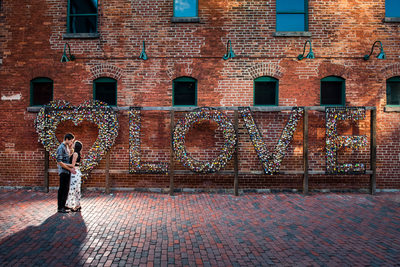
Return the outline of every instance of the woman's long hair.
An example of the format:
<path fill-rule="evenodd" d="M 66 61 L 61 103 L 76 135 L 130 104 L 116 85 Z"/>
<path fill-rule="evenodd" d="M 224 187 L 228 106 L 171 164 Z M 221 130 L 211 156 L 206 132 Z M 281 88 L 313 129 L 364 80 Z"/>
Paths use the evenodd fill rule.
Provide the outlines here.
<path fill-rule="evenodd" d="M 74 148 L 74 152 L 78 153 L 78 157 L 76 162 L 80 162 L 81 158 L 81 151 L 83 146 L 81 142 L 79 141 L 75 141 Z"/>

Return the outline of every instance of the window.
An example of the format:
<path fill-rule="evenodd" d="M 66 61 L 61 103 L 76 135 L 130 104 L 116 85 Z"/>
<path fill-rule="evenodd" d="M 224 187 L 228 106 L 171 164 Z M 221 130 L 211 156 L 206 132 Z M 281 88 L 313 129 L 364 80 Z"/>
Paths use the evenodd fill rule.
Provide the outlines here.
<path fill-rule="evenodd" d="M 51 79 L 43 77 L 39 77 L 41 78 L 36 78 L 32 80 L 31 79 L 30 86 L 30 105 L 33 106 L 45 105 L 46 104 L 53 100 L 53 82 Z"/>
<path fill-rule="evenodd" d="M 278 105 L 278 80 L 274 78 L 270 77 L 259 77 L 254 80 L 254 105 Z"/>
<path fill-rule="evenodd" d="M 175 79 L 173 82 L 173 105 L 197 106 L 197 82 L 195 79 L 188 77 L 182 77 Z"/>
<path fill-rule="evenodd" d="M 327 106 L 331 105 L 340 106 L 344 106 L 345 104 L 345 81 L 343 78 L 334 76 L 329 76 L 322 79 L 321 80 L 321 105 Z"/>
<path fill-rule="evenodd" d="M 196 0 L 174 0 L 174 17 L 197 17 L 198 15 L 198 1 Z"/>
<path fill-rule="evenodd" d="M 104 102 L 111 106 L 116 106 L 117 104 L 117 82 L 115 79 L 102 77 L 95 80 L 94 79 L 93 88 L 94 99 L 97 100 Z"/>
<path fill-rule="evenodd" d="M 396 76 L 398 77 L 393 77 L 389 79 L 386 81 L 387 95 L 387 105 L 400 105 L 400 76 Z"/>
<path fill-rule="evenodd" d="M 69 33 L 97 33 L 98 0 L 69 0 L 68 3 L 67 31 Z"/>
<path fill-rule="evenodd" d="M 276 31 L 308 31 L 308 0 L 276 0 Z"/>
<path fill-rule="evenodd" d="M 385 3 L 385 16 L 388 17 L 400 17 L 400 1 L 398 0 L 386 0 Z"/>

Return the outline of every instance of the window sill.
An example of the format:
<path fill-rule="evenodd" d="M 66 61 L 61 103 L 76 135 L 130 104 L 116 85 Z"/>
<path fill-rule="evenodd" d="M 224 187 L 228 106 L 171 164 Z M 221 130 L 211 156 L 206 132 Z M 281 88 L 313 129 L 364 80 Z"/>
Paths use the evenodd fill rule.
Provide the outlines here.
<path fill-rule="evenodd" d="M 100 34 L 98 33 L 66 33 L 63 35 L 63 39 L 96 39 L 100 37 Z"/>
<path fill-rule="evenodd" d="M 311 32 L 305 31 L 280 31 L 278 32 L 274 32 L 273 35 L 275 37 L 311 37 Z"/>
<path fill-rule="evenodd" d="M 400 112 L 400 105 L 396 106 L 395 105 L 391 106 L 387 105 L 389 106 L 385 106 L 384 108 L 384 112 Z"/>
<path fill-rule="evenodd" d="M 392 22 L 399 23 L 400 21 L 400 17 L 386 17 L 384 18 L 384 22 L 394 23 Z"/>
<path fill-rule="evenodd" d="M 27 112 L 34 113 L 38 113 L 43 106 L 31 106 L 27 107 Z M 127 110 L 126 108 L 122 107 L 114 106 L 110 106 L 114 111 Z"/>
<path fill-rule="evenodd" d="M 171 20 L 172 23 L 198 23 L 200 22 L 200 18 L 198 17 L 172 17 Z"/>
<path fill-rule="evenodd" d="M 30 106 L 28 107 L 27 108 L 27 112 L 36 113 L 38 113 L 42 107 L 43 106 Z"/>

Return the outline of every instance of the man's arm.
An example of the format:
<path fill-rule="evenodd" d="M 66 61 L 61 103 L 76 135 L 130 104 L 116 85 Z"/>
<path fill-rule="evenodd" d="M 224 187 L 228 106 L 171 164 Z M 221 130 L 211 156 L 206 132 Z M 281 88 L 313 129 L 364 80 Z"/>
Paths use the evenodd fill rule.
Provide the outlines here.
<path fill-rule="evenodd" d="M 69 171 L 74 174 L 76 173 L 74 168 L 69 167 L 67 164 L 61 161 L 57 162 L 57 164 L 61 166 L 63 168 Z"/>

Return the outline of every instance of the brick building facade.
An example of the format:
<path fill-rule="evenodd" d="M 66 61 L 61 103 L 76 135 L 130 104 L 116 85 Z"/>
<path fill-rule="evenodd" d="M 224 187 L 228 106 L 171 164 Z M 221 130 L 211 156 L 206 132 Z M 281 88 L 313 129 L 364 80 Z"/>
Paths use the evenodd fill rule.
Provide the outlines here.
<path fill-rule="evenodd" d="M 38 110 L 32 107 L 32 81 L 40 77 L 52 80 L 52 99 L 64 99 L 75 106 L 94 97 L 94 81 L 99 78 L 110 78 L 116 81 L 119 133 L 110 155 L 110 184 L 112 188 L 168 188 L 171 180 L 167 174 L 129 174 L 129 113 L 121 107 L 173 107 L 173 80 L 182 77 L 194 78 L 196 82 L 196 106 L 221 107 L 254 106 L 254 80 L 264 76 L 279 82 L 276 93 L 278 106 L 321 106 L 321 80 L 332 76 L 343 80 L 343 105 L 376 107 L 376 142 L 377 146 L 376 179 L 378 189 L 400 189 L 400 105 L 387 102 L 387 83 L 393 81 L 393 99 L 399 87 L 397 80 L 400 76 L 400 15 L 392 1 L 379 0 L 351 1 L 344 0 L 306 1 L 303 12 L 279 12 L 279 0 L 223 1 L 199 0 L 195 15 L 181 18 L 177 8 L 179 1 L 99 0 L 95 16 L 86 20 L 98 22 L 94 30 L 75 29 L 76 23 L 73 12 L 69 7 L 75 1 L 33 0 L 2 0 L 0 12 L 0 115 L 0 186 L 18 186 L 39 187 L 44 185 L 44 149 L 33 126 Z M 239 117 L 238 142 L 239 189 L 301 189 L 303 176 L 303 119 L 300 122 L 280 168 L 287 174 L 272 175 L 260 174 L 262 167 L 241 119 Z M 325 138 L 325 112 L 309 110 L 308 128 L 309 189 L 351 189 L 368 188 L 370 175 L 323 175 L 326 163 Z M 170 162 L 170 115 L 168 111 L 142 111 L 141 153 L 143 161 Z M 195 159 L 206 160 L 216 156 L 223 142 L 222 133 L 211 121 L 194 126 L 186 138 L 186 148 Z M 175 188 L 229 189 L 233 187 L 233 174 L 234 164 L 232 159 L 220 174 L 175 174 Z M 340 156 L 341 161 L 361 161 L 370 169 L 370 112 L 358 123 L 341 122 L 338 131 L 348 135 L 367 135 L 368 145 L 359 151 L 344 150 Z M 288 112 L 254 112 L 253 116 L 269 148 L 273 148 L 279 138 L 288 117 Z M 87 121 L 77 126 L 65 121 L 56 131 L 60 141 L 65 132 L 70 131 L 84 144 L 84 155 L 97 137 L 97 127 Z M 104 158 L 85 183 L 89 187 L 105 187 L 105 173 L 106 163 Z M 379 45 L 374 50 L 369 60 L 362 60 L 377 39 L 382 42 L 386 59 L 378 59 Z M 307 40 L 311 41 L 315 58 L 297 59 Z M 291 24 L 284 22 L 300 15 L 305 21 L 302 29 L 286 30 Z M 66 41 L 76 59 L 68 62 L 60 62 Z M 236 57 L 224 61 L 229 39 Z M 50 187 L 59 185 L 57 173 L 50 171 Z M 144 40 L 148 60 L 139 59 Z M 233 121 L 233 111 L 222 111 Z M 175 112 L 175 122 L 186 112 Z M 185 169 L 176 159 L 174 165 L 179 170 Z M 50 160 L 50 170 L 56 169 L 55 160 Z M 306 47 L 306 55 L 309 49 L 309 42 Z"/>

